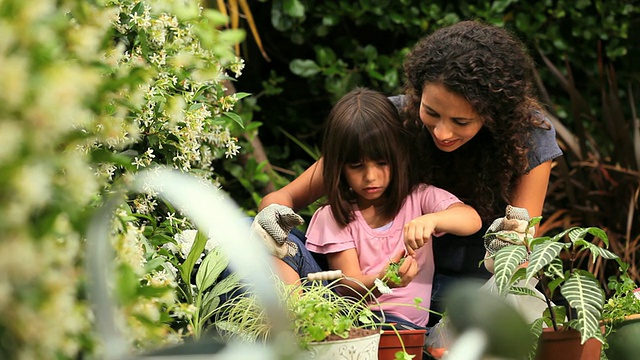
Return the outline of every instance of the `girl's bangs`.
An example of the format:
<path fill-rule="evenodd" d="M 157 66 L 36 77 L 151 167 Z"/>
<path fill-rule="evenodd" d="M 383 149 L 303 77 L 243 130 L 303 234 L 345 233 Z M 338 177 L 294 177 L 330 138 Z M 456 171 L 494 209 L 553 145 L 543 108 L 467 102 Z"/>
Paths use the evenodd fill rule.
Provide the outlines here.
<path fill-rule="evenodd" d="M 389 132 L 385 132 L 380 129 L 370 129 L 363 131 L 352 132 L 351 136 L 347 135 L 343 144 L 346 163 L 357 163 L 364 160 L 392 162 L 391 158 L 393 139 L 389 136 Z"/>

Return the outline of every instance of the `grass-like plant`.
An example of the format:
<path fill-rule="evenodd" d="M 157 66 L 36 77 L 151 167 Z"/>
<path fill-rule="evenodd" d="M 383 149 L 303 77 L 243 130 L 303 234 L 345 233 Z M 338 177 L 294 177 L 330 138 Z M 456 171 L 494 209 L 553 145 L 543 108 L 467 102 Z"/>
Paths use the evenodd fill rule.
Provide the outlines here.
<path fill-rule="evenodd" d="M 355 333 L 372 334 L 379 331 L 382 325 L 386 325 L 384 319 L 370 310 L 368 302 L 373 289 L 361 296 L 348 296 L 343 293 L 356 294 L 360 293 L 341 281 L 342 275 L 326 284 L 310 274 L 310 278 L 302 278 L 300 285 L 287 285 L 277 279 L 276 284 L 282 302 L 291 316 L 291 323 L 299 341 L 299 346 L 303 349 L 309 349 L 309 343 L 351 338 Z M 250 291 L 246 291 L 220 307 L 217 312 L 216 325 L 227 338 L 233 337 L 248 341 L 266 341 L 270 335 L 270 327 L 262 307 Z M 397 360 L 408 360 L 414 357 L 407 353 L 401 338 L 397 331 L 403 350 L 395 354 Z M 351 282 L 358 282 L 354 279 L 346 278 Z"/>

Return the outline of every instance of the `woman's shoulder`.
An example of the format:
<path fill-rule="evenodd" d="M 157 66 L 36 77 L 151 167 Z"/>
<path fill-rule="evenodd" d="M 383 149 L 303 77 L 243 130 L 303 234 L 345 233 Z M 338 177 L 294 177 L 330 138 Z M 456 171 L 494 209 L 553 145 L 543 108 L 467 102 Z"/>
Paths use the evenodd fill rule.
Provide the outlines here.
<path fill-rule="evenodd" d="M 530 140 L 528 157 L 530 170 L 541 164 L 549 160 L 555 159 L 563 154 L 557 142 L 556 135 L 556 131 L 552 121 L 547 115 L 540 111 L 536 111 L 535 115 L 541 126 L 532 126 L 530 129 Z"/>
<path fill-rule="evenodd" d="M 389 96 L 388 98 L 394 105 L 399 112 L 404 106 L 405 100 L 405 95 L 396 95 L 394 96 Z"/>

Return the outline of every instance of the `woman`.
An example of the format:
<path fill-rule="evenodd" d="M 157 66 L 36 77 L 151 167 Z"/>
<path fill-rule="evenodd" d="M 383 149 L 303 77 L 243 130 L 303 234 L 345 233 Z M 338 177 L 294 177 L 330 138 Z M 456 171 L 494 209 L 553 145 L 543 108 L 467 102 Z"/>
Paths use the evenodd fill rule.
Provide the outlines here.
<path fill-rule="evenodd" d="M 420 149 L 422 181 L 447 190 L 477 210 L 483 221 L 483 228 L 474 235 L 463 237 L 448 234 L 432 240 L 436 268 L 432 294 L 432 309 L 442 311 L 441 298 L 446 286 L 458 279 L 468 277 L 488 278 L 491 274 L 480 265 L 485 253 L 482 237 L 492 220 L 502 215 L 507 204 L 526 209 L 532 217 L 541 215 L 548 185 L 552 160 L 562 154 L 555 140 L 555 131 L 544 115 L 543 109 L 536 99 L 533 77 L 534 65 L 523 43 L 504 29 L 474 21 L 464 21 L 439 30 L 419 41 L 408 55 L 404 64 L 406 95 L 392 98 L 396 106 L 400 108 L 406 125 L 416 137 Z M 256 220 L 277 217 L 288 208 L 297 209 L 305 207 L 325 194 L 321 159 L 285 187 L 264 197 L 260 205 L 261 210 L 271 204 L 278 204 L 285 207 L 272 207 L 258 215 Z M 275 241 L 282 241 L 282 234 L 273 234 Z M 438 320 L 433 316 L 430 325 Z"/>

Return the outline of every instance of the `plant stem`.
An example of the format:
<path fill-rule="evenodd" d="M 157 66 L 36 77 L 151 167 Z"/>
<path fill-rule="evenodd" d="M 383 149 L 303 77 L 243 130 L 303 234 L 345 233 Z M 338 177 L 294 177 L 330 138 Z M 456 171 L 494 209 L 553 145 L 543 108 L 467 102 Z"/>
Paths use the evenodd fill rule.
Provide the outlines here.
<path fill-rule="evenodd" d="M 538 273 L 539 280 L 543 291 L 542 292 L 543 296 L 544 296 L 547 307 L 550 313 L 550 316 L 554 330 L 554 331 L 558 331 L 557 321 L 551 300 L 548 295 L 549 291 L 546 280 L 543 270 L 540 270 Z"/>

